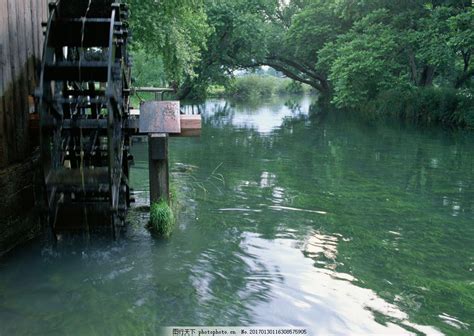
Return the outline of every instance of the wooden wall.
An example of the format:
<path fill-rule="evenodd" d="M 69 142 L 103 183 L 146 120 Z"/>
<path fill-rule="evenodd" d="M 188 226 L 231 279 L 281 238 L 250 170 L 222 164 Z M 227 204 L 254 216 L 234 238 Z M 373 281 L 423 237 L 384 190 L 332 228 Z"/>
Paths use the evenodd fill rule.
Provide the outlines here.
<path fill-rule="evenodd" d="M 0 0 L 0 129 L 0 168 L 16 162 L 22 161 L 30 155 L 30 144 L 28 130 L 29 96 L 33 95 L 37 82 L 38 70 L 42 54 L 43 38 L 41 23 L 47 20 L 48 11 L 47 6 L 48 0 Z"/>

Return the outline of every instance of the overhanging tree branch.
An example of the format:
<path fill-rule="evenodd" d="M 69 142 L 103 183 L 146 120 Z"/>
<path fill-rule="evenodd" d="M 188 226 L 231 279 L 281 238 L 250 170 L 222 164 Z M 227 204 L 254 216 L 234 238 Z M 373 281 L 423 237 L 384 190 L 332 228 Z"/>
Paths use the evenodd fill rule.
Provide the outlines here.
<path fill-rule="evenodd" d="M 306 65 L 302 62 L 298 62 L 284 57 L 278 56 L 271 56 L 273 57 L 269 57 L 266 59 L 273 60 L 274 60 L 288 65 L 294 68 L 308 76 L 311 77 L 315 78 L 320 81 L 324 81 L 326 80 L 325 76 L 314 71 L 310 66 Z"/>

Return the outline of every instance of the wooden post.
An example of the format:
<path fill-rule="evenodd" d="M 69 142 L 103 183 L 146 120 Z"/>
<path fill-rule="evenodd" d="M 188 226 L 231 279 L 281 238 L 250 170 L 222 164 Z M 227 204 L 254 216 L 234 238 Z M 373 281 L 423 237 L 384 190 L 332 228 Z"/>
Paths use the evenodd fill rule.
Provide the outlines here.
<path fill-rule="evenodd" d="M 153 133 L 148 135 L 149 157 L 149 168 L 150 190 L 150 203 L 152 204 L 161 200 L 165 201 L 169 204 L 170 197 L 169 196 L 169 177 L 168 154 L 168 134 L 164 133 Z"/>

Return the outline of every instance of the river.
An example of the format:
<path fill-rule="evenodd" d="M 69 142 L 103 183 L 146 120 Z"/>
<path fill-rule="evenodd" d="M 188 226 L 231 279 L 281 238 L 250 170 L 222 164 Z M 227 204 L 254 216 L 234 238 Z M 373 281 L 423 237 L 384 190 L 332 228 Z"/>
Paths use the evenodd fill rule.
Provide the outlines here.
<path fill-rule="evenodd" d="M 19 248 L 0 260 L 0 335 L 130 335 L 155 334 L 160 326 L 203 325 L 306 326 L 316 335 L 388 334 L 473 335 L 474 329 L 474 133 L 404 126 L 396 122 L 365 123 L 337 114 L 323 118 L 310 114 L 311 97 L 270 100 L 245 104 L 212 99 L 200 106 L 203 117 L 202 138 L 172 138 L 170 145 L 172 176 L 179 212 L 174 234 L 167 240 L 153 239 L 144 227 L 147 221 L 148 179 L 146 143 L 136 143 L 133 149 L 135 160 L 131 180 L 136 192 L 137 203 L 130 215 L 127 234 L 115 243 L 104 237 L 87 246 L 79 239 L 63 239 L 55 252 L 38 241 Z"/>

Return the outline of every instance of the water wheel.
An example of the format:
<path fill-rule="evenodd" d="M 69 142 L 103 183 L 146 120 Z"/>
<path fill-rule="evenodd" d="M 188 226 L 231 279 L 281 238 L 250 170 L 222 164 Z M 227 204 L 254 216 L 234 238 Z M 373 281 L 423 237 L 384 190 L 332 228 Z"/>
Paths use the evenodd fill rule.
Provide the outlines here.
<path fill-rule="evenodd" d="M 128 185 L 130 134 L 125 126 L 129 117 L 130 65 L 127 48 L 129 38 L 127 21 L 129 8 L 118 0 L 59 0 L 50 4 L 50 13 L 46 28 L 40 80 L 36 95 L 40 113 L 40 143 L 45 185 L 45 212 L 53 237 L 61 230 L 84 230 L 88 232 L 98 227 L 111 229 L 116 237 L 121 227 L 130 199 L 130 189 Z"/>

